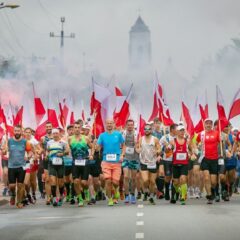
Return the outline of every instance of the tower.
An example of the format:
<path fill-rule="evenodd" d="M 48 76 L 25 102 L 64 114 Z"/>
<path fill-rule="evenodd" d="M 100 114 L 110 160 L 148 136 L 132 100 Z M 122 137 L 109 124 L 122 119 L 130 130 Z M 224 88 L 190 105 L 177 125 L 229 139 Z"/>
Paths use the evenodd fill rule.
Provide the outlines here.
<path fill-rule="evenodd" d="M 142 16 L 139 16 L 136 21 L 134 25 L 132 26 L 130 31 L 129 34 L 129 64 L 131 69 L 141 69 L 147 67 L 151 64 L 151 48 L 150 31 L 148 27 L 144 22 L 141 17 Z"/>

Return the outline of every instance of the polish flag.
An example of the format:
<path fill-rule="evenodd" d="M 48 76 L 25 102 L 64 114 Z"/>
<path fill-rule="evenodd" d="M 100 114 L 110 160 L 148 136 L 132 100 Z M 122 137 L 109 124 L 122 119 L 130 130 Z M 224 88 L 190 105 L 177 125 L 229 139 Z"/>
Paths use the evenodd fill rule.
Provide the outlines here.
<path fill-rule="evenodd" d="M 216 87 L 216 91 L 217 103 L 218 119 L 220 120 L 219 123 L 219 127 L 221 131 L 229 124 L 228 119 L 227 119 L 224 107 L 224 102 L 222 93 L 219 87 L 217 85 Z"/>
<path fill-rule="evenodd" d="M 162 95 L 162 90 L 159 84 L 158 83 L 157 78 L 155 78 L 153 85 L 154 83 L 154 92 L 153 103 L 152 112 L 150 117 L 148 121 L 149 121 L 149 122 L 154 120 L 155 118 L 159 116 L 159 109 L 158 96 L 162 96 L 161 93 Z"/>
<path fill-rule="evenodd" d="M 69 107 L 68 107 L 66 99 L 63 99 L 63 100 L 62 104 L 60 101 L 59 103 L 59 107 L 60 113 L 59 118 L 60 122 L 64 129 L 68 123 L 67 122 L 68 117 L 69 113 Z"/>
<path fill-rule="evenodd" d="M 109 89 L 99 85 L 92 79 L 93 88 L 93 92 L 91 98 L 90 108 L 91 112 L 90 115 L 94 115 L 94 118 L 93 129 L 95 137 L 98 137 L 103 131 L 104 133 L 104 123 L 105 119 L 102 118 L 103 113 L 101 112 L 103 111 L 102 106 L 108 97 L 109 98 L 112 94 Z"/>
<path fill-rule="evenodd" d="M 120 112 L 115 114 L 115 118 L 114 119 L 117 127 L 124 127 L 130 115 L 130 101 L 132 93 L 132 91 L 133 83 L 131 86 L 128 94 L 125 98 L 124 102 L 120 111 L 118 111 Z"/>
<path fill-rule="evenodd" d="M 19 125 L 23 126 L 22 125 L 23 117 L 23 111 L 24 109 L 22 105 L 21 107 L 18 111 L 14 119 L 14 125 L 13 123 L 14 126 Z"/>
<path fill-rule="evenodd" d="M 75 118 L 73 110 L 70 115 L 70 125 L 73 125 L 75 122 Z"/>
<path fill-rule="evenodd" d="M 43 119 L 42 119 L 40 123 L 37 127 L 35 131 L 35 137 L 39 142 L 43 136 L 46 135 L 46 123 L 48 122 L 47 115 L 47 113 Z"/>
<path fill-rule="evenodd" d="M 230 110 L 228 119 L 230 120 L 231 119 L 239 115 L 240 115 L 240 88 L 239 88 L 233 99 Z"/>
<path fill-rule="evenodd" d="M 204 121 L 207 118 L 209 118 L 208 102 L 207 95 L 207 91 L 205 91 L 205 93 L 204 97 L 199 98 L 199 103 L 198 103 L 199 105 L 201 116 Z"/>
<path fill-rule="evenodd" d="M 143 119 L 141 113 L 139 116 L 138 128 L 137 129 L 138 137 L 138 141 L 143 135 L 144 137 L 144 128 L 146 124 L 146 121 Z"/>
<path fill-rule="evenodd" d="M 123 96 L 122 92 L 119 87 L 115 87 L 115 95 L 118 96 Z"/>
<path fill-rule="evenodd" d="M 186 126 L 186 129 L 191 138 L 194 136 L 194 126 L 193 121 L 191 117 L 190 111 L 186 104 L 182 101 L 182 116 Z"/>
<path fill-rule="evenodd" d="M 53 127 L 54 128 L 58 128 L 60 126 L 58 120 L 57 114 L 55 108 L 54 103 L 50 95 L 50 92 L 48 95 L 48 107 L 47 111 L 48 121 L 52 123 Z"/>
<path fill-rule="evenodd" d="M 46 111 L 42 102 L 41 98 L 37 97 L 34 85 L 34 83 L 32 83 L 33 87 L 34 101 L 34 106 L 36 121 L 37 126 L 38 126 L 46 113 Z"/>

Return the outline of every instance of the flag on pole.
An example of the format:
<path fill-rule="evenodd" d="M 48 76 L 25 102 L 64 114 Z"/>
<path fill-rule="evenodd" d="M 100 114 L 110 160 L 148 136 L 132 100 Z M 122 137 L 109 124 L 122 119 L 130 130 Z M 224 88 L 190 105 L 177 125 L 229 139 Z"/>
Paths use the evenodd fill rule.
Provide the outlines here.
<path fill-rule="evenodd" d="M 229 120 L 239 115 L 240 115 L 240 88 L 239 88 L 234 97 L 230 108 L 228 120 Z"/>

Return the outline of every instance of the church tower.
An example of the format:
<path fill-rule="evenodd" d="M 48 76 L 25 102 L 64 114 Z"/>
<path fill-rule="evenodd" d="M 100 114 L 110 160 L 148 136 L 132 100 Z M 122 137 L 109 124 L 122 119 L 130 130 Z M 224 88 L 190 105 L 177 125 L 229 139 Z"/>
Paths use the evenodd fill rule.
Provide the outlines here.
<path fill-rule="evenodd" d="M 141 17 L 140 15 L 131 29 L 129 33 L 129 64 L 131 69 L 140 69 L 145 68 L 150 66 L 151 62 L 151 48 L 150 31 L 147 25 L 146 26 L 144 22 Z"/>

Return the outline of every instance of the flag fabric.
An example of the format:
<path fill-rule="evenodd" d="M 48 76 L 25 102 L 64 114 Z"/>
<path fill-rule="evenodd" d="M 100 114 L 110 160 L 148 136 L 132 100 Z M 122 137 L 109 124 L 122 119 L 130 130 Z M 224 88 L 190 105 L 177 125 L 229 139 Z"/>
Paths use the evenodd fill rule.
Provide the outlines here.
<path fill-rule="evenodd" d="M 47 113 L 48 121 L 52 123 L 53 127 L 53 128 L 57 128 L 60 127 L 57 115 L 55 108 L 55 105 L 53 100 L 49 92 L 48 97 L 48 106 Z"/>
<path fill-rule="evenodd" d="M 160 96 L 162 95 L 160 95 L 161 91 L 161 90 L 158 85 L 159 85 L 157 79 L 155 79 L 154 82 L 154 87 L 153 100 L 153 104 L 151 116 L 150 116 L 148 121 L 150 122 L 154 120 L 157 117 L 159 117 L 159 110 L 158 95 Z"/>
<path fill-rule="evenodd" d="M 229 120 L 239 115 L 240 115 L 240 88 L 239 88 L 234 97 L 230 108 L 228 119 Z"/>
<path fill-rule="evenodd" d="M 216 85 L 216 90 L 217 104 L 217 108 L 219 123 L 219 127 L 221 131 L 229 124 L 228 119 L 227 119 L 224 107 L 224 102 L 222 93 L 219 87 L 217 86 Z"/>
<path fill-rule="evenodd" d="M 194 136 L 194 126 L 191 116 L 190 111 L 186 104 L 182 101 L 182 116 L 186 126 L 186 129 L 191 138 Z"/>
<path fill-rule="evenodd" d="M 13 124 L 14 126 L 19 125 L 23 126 L 22 125 L 23 117 L 23 113 L 24 109 L 22 105 L 21 107 L 18 111 L 14 119 L 14 123 Z"/>
<path fill-rule="evenodd" d="M 146 124 L 146 121 L 143 119 L 141 114 L 139 114 L 139 120 L 138 124 L 137 133 L 138 139 L 143 136 L 144 136 L 144 128 Z"/>

